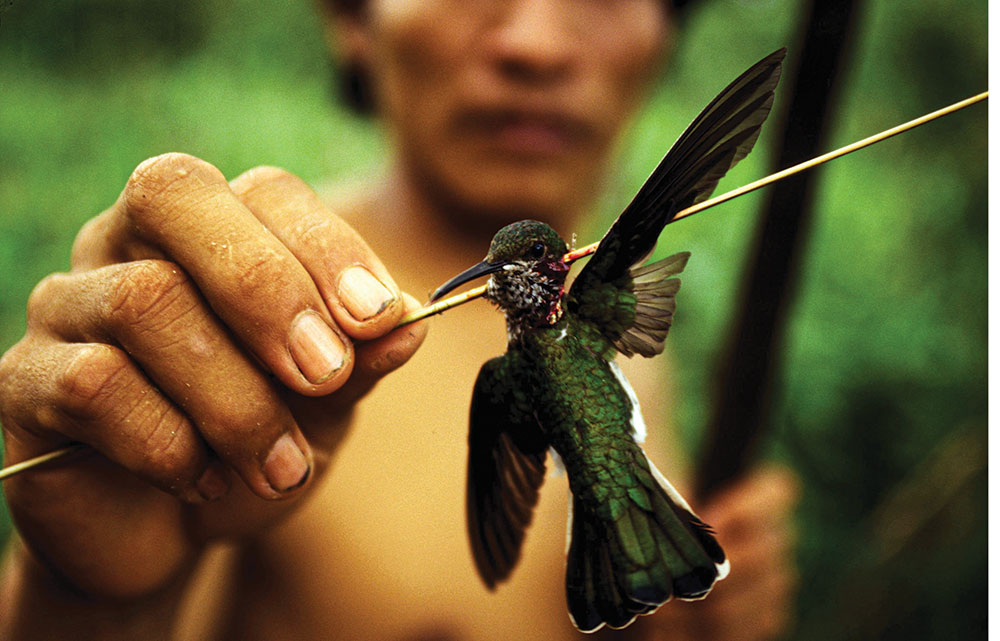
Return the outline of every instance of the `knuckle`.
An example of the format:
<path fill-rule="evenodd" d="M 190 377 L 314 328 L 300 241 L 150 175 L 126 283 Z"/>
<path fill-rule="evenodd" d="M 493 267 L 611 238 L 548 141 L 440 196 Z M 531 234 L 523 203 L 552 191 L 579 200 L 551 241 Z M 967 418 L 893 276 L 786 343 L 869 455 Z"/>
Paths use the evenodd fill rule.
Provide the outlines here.
<path fill-rule="evenodd" d="M 148 224 L 151 218 L 161 211 L 164 206 L 183 198 L 190 190 L 202 189 L 207 185 L 226 182 L 220 171 L 205 161 L 187 154 L 172 152 L 147 159 L 137 166 L 128 180 L 122 195 L 126 213 L 139 225 Z"/>
<path fill-rule="evenodd" d="M 273 393 L 266 389 L 255 389 L 251 384 L 241 398 L 221 399 L 213 409 L 212 422 L 216 425 L 217 437 L 229 442 L 224 445 L 220 444 L 220 448 L 229 452 L 257 449 L 258 441 L 270 442 L 287 427 L 288 421 L 280 401 Z"/>
<path fill-rule="evenodd" d="M 0 414 L 8 410 L 10 406 L 18 402 L 20 394 L 15 390 L 16 384 L 24 379 L 20 374 L 22 363 L 25 357 L 22 353 L 27 342 L 23 339 L 0 356 Z M 0 423 L 8 423 L 0 416 Z"/>
<path fill-rule="evenodd" d="M 84 223 L 74 240 L 70 256 L 70 263 L 75 266 L 85 262 L 85 258 L 87 254 L 93 251 L 94 246 L 98 244 L 100 238 L 106 233 L 108 216 L 103 214 L 90 219 Z"/>
<path fill-rule="evenodd" d="M 289 257 L 281 253 L 271 250 L 264 250 L 260 253 L 248 258 L 246 262 L 242 264 L 237 276 L 239 291 L 245 295 L 255 298 L 268 296 L 288 285 L 287 275 L 295 273 L 294 266 Z"/>
<path fill-rule="evenodd" d="M 118 279 L 111 285 L 111 292 L 107 302 L 109 308 L 107 316 L 111 327 L 122 329 L 139 325 L 155 329 L 172 322 L 180 314 L 190 309 L 191 303 L 188 293 L 188 278 L 180 267 L 168 261 L 148 260 L 126 264 L 122 267 Z"/>
<path fill-rule="evenodd" d="M 45 365 L 39 366 L 39 352 L 37 342 L 26 336 L 0 357 L 0 422 L 6 434 L 16 425 L 23 429 L 30 429 L 37 427 L 47 431 L 56 431 L 61 422 L 59 412 L 49 401 L 49 397 L 44 389 Z"/>
<path fill-rule="evenodd" d="M 47 319 L 52 306 L 52 301 L 56 296 L 56 292 L 60 289 L 59 284 L 67 275 L 57 273 L 46 276 L 35 286 L 29 296 L 27 303 L 27 316 L 29 325 L 34 325 Z"/>
<path fill-rule="evenodd" d="M 295 422 L 279 396 L 272 390 L 250 384 L 240 397 L 220 398 L 208 412 L 199 418 L 198 425 L 200 432 L 220 458 L 238 469 L 256 468 L 275 441 L 280 435 L 294 428 Z"/>
<path fill-rule="evenodd" d="M 346 246 L 353 240 L 342 233 L 337 221 L 331 217 L 323 217 L 305 221 L 298 225 L 294 231 L 304 245 L 316 247 L 329 251 L 331 244 L 336 243 L 338 247 L 338 254 L 343 255 L 348 254 Z"/>
<path fill-rule="evenodd" d="M 187 437 L 190 427 L 184 417 L 174 412 L 158 412 L 152 408 L 135 407 L 131 419 L 138 424 L 144 426 L 147 431 L 142 437 L 142 450 L 139 468 L 151 477 L 165 480 L 169 490 L 177 491 L 193 483 L 197 473 L 197 456 L 193 442 Z"/>
<path fill-rule="evenodd" d="M 290 182 L 299 182 L 299 179 L 293 174 L 281 168 L 272 166 L 258 166 L 244 172 L 232 181 L 232 185 L 235 191 L 241 194 L 245 194 L 261 186 L 277 183 Z"/>
<path fill-rule="evenodd" d="M 116 400 L 127 385 L 127 373 L 131 365 L 127 356 L 119 350 L 108 345 L 94 344 L 84 346 L 63 371 L 57 382 L 60 404 L 68 414 L 87 419 L 99 419 L 115 407 Z"/>

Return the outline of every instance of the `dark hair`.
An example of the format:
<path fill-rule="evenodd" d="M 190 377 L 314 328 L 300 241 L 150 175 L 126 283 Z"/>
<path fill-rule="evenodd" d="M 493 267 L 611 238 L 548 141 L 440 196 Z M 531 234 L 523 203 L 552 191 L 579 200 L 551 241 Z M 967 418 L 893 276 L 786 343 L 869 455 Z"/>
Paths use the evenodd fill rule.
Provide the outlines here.
<path fill-rule="evenodd" d="M 371 115 L 375 108 L 372 84 L 364 64 L 358 60 L 347 60 L 335 64 L 334 73 L 335 87 L 339 98 L 355 113 L 361 115 Z M 332 14 L 361 16 L 365 9 L 368 0 L 322 0 Z M 664 4 L 675 11 L 679 11 L 692 4 L 696 0 L 663 0 Z"/>

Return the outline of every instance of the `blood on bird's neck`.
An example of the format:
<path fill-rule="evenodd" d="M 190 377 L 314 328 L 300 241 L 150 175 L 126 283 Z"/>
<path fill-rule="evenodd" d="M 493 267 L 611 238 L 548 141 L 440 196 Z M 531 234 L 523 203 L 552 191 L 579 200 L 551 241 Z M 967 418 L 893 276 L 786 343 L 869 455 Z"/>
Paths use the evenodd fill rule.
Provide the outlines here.
<path fill-rule="evenodd" d="M 553 325 L 561 319 L 563 314 L 562 300 L 564 293 L 564 284 L 570 266 L 558 259 L 553 261 L 544 261 L 531 265 L 520 263 L 493 275 L 488 283 L 486 296 L 504 312 L 506 317 L 509 343 L 518 343 L 524 331 Z"/>

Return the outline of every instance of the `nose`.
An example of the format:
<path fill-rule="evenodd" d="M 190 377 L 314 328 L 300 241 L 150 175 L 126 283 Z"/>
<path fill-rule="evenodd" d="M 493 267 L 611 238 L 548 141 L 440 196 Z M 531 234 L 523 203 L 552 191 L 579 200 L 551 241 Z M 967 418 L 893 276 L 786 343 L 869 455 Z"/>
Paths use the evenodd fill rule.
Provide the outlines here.
<path fill-rule="evenodd" d="M 527 83 L 549 82 L 560 78 L 573 68 L 580 42 L 574 23 L 572 7 L 579 0 L 512 0 L 501 3 L 505 9 L 499 13 L 493 34 L 491 48 L 495 64 L 502 75 L 512 80 Z"/>

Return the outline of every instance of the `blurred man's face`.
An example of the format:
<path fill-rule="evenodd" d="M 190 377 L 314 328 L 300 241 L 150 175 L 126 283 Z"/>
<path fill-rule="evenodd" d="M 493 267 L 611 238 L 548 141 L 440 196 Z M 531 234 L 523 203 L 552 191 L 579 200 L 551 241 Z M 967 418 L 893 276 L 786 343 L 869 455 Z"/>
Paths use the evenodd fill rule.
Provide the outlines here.
<path fill-rule="evenodd" d="M 371 0 L 365 23 L 360 26 L 380 114 L 397 144 L 405 168 L 436 196 L 463 211 L 493 213 L 489 218 L 556 217 L 586 204 L 598 188 L 609 152 L 662 58 L 671 27 L 662 0 Z"/>

